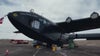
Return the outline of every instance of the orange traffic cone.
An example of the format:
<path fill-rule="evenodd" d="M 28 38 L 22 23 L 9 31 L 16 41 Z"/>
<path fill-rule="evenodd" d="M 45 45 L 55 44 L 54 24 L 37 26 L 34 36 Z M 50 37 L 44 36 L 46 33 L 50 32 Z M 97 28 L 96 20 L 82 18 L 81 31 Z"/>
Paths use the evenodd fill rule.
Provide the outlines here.
<path fill-rule="evenodd" d="M 9 52 L 8 48 L 7 50 L 6 48 L 5 55 L 6 56 L 8 56 Z"/>

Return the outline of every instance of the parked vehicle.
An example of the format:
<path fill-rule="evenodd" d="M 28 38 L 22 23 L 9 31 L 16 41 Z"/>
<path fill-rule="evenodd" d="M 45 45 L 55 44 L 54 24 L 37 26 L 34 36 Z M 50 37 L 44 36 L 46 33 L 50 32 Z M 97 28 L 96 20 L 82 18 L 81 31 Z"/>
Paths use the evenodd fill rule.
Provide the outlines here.
<path fill-rule="evenodd" d="M 27 40 L 16 40 L 12 39 L 10 42 L 10 43 L 21 44 L 28 44 L 30 42 Z"/>

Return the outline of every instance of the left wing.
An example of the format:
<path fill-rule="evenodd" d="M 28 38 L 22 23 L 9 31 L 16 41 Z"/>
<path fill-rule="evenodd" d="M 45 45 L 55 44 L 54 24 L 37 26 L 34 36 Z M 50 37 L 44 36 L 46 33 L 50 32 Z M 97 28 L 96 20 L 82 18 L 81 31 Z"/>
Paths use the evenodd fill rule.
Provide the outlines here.
<path fill-rule="evenodd" d="M 70 36 L 75 37 L 75 39 L 81 39 L 94 40 L 100 40 L 100 33 L 90 33 L 86 34 L 75 34 Z"/>
<path fill-rule="evenodd" d="M 71 20 L 70 18 L 66 20 L 68 21 L 64 22 L 58 23 L 56 24 L 64 30 L 61 32 L 66 33 L 75 32 L 80 31 L 87 30 L 91 29 L 100 28 L 100 17 L 98 13 L 94 12 L 94 14 L 93 12 L 89 18 L 85 18 L 76 20 Z"/>

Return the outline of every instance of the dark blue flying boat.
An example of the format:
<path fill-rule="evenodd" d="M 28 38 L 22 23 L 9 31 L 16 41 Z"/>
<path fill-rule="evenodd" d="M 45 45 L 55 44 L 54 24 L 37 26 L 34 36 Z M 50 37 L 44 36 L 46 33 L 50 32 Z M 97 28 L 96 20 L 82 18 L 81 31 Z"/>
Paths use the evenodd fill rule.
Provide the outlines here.
<path fill-rule="evenodd" d="M 81 19 L 73 20 L 72 21 L 71 17 L 68 17 L 65 22 L 61 22 L 57 23 L 52 22 L 38 14 L 34 12 L 28 12 L 18 11 L 14 11 L 16 12 L 11 12 L 7 15 L 12 24 L 22 33 L 27 36 L 33 39 L 43 42 L 47 43 L 49 45 L 55 44 L 59 46 L 61 46 L 65 43 L 67 43 L 69 39 L 76 39 L 80 38 L 93 39 L 100 39 L 100 38 L 99 36 L 95 37 L 97 36 L 91 37 L 78 37 L 78 34 L 72 35 L 70 38 L 70 33 L 81 31 L 93 29 L 98 28 L 100 28 L 100 17 L 98 13 L 97 12 L 93 12 L 90 16 L 91 17 Z"/>

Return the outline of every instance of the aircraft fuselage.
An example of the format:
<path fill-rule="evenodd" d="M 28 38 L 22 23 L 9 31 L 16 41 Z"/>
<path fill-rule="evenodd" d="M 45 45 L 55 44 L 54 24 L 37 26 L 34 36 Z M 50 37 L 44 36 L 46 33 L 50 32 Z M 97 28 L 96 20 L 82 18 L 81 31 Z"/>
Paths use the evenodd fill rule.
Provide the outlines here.
<path fill-rule="evenodd" d="M 46 30 L 46 26 L 47 28 L 48 29 L 50 29 L 48 30 L 52 32 L 52 28 L 48 28 L 48 26 L 52 25 L 52 26 L 58 30 L 55 31 L 63 30 L 54 23 L 39 15 L 35 13 L 26 12 L 18 11 L 16 12 L 12 12 L 8 14 L 8 17 L 12 24 L 21 32 L 25 35 L 33 39 L 48 43 L 53 44 L 51 43 L 56 44 L 57 44 L 65 42 L 65 38 L 61 38 L 62 34 L 62 33 L 57 32 L 59 33 L 56 32 L 54 33 L 48 33 Z"/>

